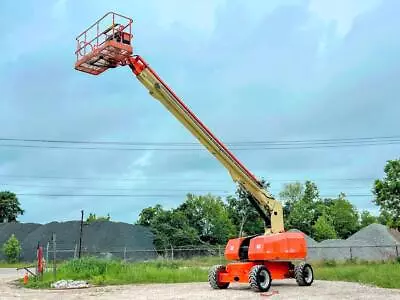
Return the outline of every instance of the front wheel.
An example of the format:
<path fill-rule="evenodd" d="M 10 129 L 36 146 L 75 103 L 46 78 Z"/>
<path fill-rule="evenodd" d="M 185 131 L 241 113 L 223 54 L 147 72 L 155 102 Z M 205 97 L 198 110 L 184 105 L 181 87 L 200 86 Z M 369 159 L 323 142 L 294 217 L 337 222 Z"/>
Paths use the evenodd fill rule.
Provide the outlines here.
<path fill-rule="evenodd" d="M 312 266 L 307 263 L 302 263 L 296 266 L 295 267 L 294 271 L 295 275 L 295 278 L 299 286 L 309 286 L 313 283 L 314 279 L 314 276 Z"/>
<path fill-rule="evenodd" d="M 210 286 L 214 289 L 224 289 L 228 288 L 229 284 L 229 282 L 225 283 L 224 282 L 220 282 L 219 277 L 220 274 L 224 272 L 226 272 L 226 270 L 225 266 L 221 265 L 218 265 L 214 266 L 209 270 L 208 279 Z"/>
<path fill-rule="evenodd" d="M 250 286 L 254 291 L 259 292 L 264 292 L 268 291 L 271 285 L 271 275 L 269 271 L 266 266 L 262 265 L 255 265 L 251 270 L 249 274 L 249 280 Z"/>

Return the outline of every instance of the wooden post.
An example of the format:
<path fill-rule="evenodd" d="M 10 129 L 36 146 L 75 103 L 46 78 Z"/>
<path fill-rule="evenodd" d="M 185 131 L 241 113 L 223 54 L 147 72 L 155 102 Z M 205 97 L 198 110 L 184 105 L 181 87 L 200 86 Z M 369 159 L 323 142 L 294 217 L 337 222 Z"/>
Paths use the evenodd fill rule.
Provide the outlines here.
<path fill-rule="evenodd" d="M 350 247 L 350 260 L 354 259 L 353 258 L 352 251 L 352 247 Z"/>
<path fill-rule="evenodd" d="M 174 256 L 173 247 L 171 244 L 171 260 L 174 260 Z"/>
<path fill-rule="evenodd" d="M 83 220 L 84 212 L 85 211 L 81 210 L 81 216 L 80 231 L 79 247 L 79 256 L 77 257 L 81 258 L 82 241 L 83 225 Z"/>
<path fill-rule="evenodd" d="M 398 245 L 396 245 L 396 256 L 399 257 Z"/>
<path fill-rule="evenodd" d="M 126 246 L 124 249 L 124 262 L 126 262 Z"/>

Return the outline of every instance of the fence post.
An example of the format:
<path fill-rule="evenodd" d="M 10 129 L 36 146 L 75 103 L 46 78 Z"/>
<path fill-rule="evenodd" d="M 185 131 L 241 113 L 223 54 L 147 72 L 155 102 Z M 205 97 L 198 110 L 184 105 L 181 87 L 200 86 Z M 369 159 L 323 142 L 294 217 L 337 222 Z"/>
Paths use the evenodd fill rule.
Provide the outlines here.
<path fill-rule="evenodd" d="M 77 244 L 75 244 L 74 253 L 74 259 L 76 259 L 77 255 Z"/>
<path fill-rule="evenodd" d="M 353 258 L 352 251 L 352 247 L 350 247 L 350 260 L 354 259 Z"/>
<path fill-rule="evenodd" d="M 124 255 L 123 253 L 124 257 L 124 262 L 126 262 L 126 246 L 124 249 Z"/>
<path fill-rule="evenodd" d="M 398 245 L 396 245 L 396 256 L 399 257 Z"/>
<path fill-rule="evenodd" d="M 171 260 L 174 260 L 174 254 L 173 247 L 171 244 Z"/>

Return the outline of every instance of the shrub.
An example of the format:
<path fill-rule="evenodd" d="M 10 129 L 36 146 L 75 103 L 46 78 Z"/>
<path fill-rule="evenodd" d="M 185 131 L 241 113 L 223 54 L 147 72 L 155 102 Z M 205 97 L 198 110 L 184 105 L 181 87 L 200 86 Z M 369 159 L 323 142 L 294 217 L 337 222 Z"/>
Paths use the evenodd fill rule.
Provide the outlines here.
<path fill-rule="evenodd" d="M 22 249 L 18 240 L 13 233 L 8 240 L 4 243 L 3 248 L 3 252 L 6 257 L 7 262 L 10 263 L 15 263 L 19 260 Z"/>

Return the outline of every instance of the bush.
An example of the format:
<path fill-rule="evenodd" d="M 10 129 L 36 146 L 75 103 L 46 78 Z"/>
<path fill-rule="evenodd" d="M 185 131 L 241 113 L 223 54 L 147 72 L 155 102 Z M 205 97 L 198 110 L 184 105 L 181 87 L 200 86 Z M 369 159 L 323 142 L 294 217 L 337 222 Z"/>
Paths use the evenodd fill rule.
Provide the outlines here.
<path fill-rule="evenodd" d="M 3 252 L 6 257 L 7 262 L 10 263 L 15 263 L 19 260 L 22 249 L 18 240 L 13 233 L 8 240 L 4 243 L 3 248 Z"/>

